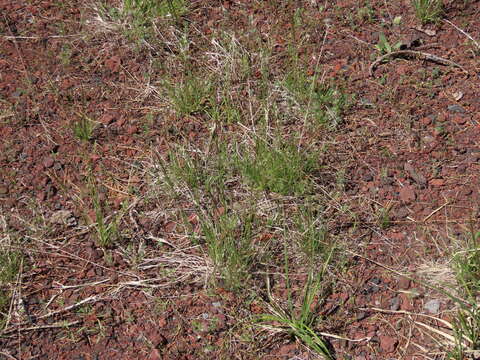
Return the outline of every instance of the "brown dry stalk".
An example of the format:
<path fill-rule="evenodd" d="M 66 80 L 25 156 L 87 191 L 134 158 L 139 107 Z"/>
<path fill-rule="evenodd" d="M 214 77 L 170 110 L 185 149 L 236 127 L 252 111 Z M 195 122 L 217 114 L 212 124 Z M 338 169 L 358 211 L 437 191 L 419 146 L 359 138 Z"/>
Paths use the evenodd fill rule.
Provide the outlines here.
<path fill-rule="evenodd" d="M 390 60 L 394 58 L 405 58 L 422 60 L 429 61 L 443 65 L 448 66 L 452 66 L 460 69 L 467 74 L 469 73 L 460 65 L 454 62 L 447 59 L 442 58 L 432 54 L 420 51 L 408 50 L 400 50 L 398 51 L 391 52 L 377 58 L 370 66 L 369 71 L 370 76 L 374 77 L 374 72 L 377 66 L 381 63 L 386 60 Z"/>
<path fill-rule="evenodd" d="M 9 335 L 7 334 L 13 333 L 31 331 L 41 330 L 45 329 L 62 328 L 74 326 L 79 324 L 83 321 L 73 321 L 75 322 L 65 323 L 57 323 L 53 324 L 36 326 L 20 328 L 14 328 L 3 332 L 2 335 Z"/>

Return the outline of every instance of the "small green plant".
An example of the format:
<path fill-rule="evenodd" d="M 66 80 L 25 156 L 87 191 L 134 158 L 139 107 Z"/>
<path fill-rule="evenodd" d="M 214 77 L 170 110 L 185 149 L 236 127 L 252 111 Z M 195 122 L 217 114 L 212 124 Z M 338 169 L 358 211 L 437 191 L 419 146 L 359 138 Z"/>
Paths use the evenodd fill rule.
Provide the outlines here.
<path fill-rule="evenodd" d="M 379 227 L 383 230 L 385 230 L 389 228 L 392 224 L 390 212 L 392 207 L 392 204 L 390 204 L 386 207 L 380 207 L 378 211 L 377 220 Z"/>
<path fill-rule="evenodd" d="M 258 137 L 253 154 L 247 154 L 239 163 L 240 171 L 248 182 L 255 188 L 260 190 L 269 191 L 285 195 L 300 195 L 308 193 L 312 188 L 313 182 L 311 177 L 317 169 L 318 165 L 318 158 L 316 153 L 309 154 L 299 149 L 288 141 L 284 142 L 277 141 L 271 145 L 264 140 Z"/>
<path fill-rule="evenodd" d="M 477 300 L 480 293 L 480 246 L 478 242 L 480 235 L 480 231 L 476 232 L 471 228 L 470 237 L 467 241 L 467 248 L 454 256 L 454 268 L 460 291 L 457 297 L 457 304 L 462 303 L 458 308 L 455 321 L 453 323 L 453 327 L 456 343 L 454 349 L 451 354 L 451 358 L 460 360 L 465 358 L 468 352 L 475 351 L 480 351 L 480 307 Z"/>
<path fill-rule="evenodd" d="M 164 19 L 173 18 L 177 23 L 184 14 L 188 11 L 186 0 L 123 0 L 121 7 L 112 7 L 104 2 L 100 3 L 97 9 L 103 22 L 108 23 L 107 28 L 122 30 L 129 39 L 135 41 L 149 39 L 153 38 L 155 31 L 155 23 L 160 19 Z"/>
<path fill-rule="evenodd" d="M 62 63 L 65 66 L 69 65 L 71 61 L 72 54 L 72 50 L 70 46 L 68 44 L 64 44 L 59 55 Z"/>
<path fill-rule="evenodd" d="M 128 16 L 132 16 L 134 20 L 140 23 L 145 23 L 157 17 L 166 17 L 171 16 L 178 18 L 186 13 L 187 9 L 185 0 L 124 0 L 123 9 L 124 14 Z"/>
<path fill-rule="evenodd" d="M 176 112 L 180 115 L 189 115 L 202 112 L 211 107 L 214 91 L 213 82 L 209 79 L 202 79 L 193 75 L 189 75 L 181 82 L 169 83 L 167 82 L 164 84 L 171 102 Z"/>
<path fill-rule="evenodd" d="M 417 18 L 424 24 L 433 23 L 438 23 L 443 15 L 444 9 L 443 0 L 411 0 L 414 7 Z"/>
<path fill-rule="evenodd" d="M 368 23 L 372 23 L 375 19 L 375 12 L 371 5 L 369 1 L 367 1 L 365 5 L 357 10 L 357 18 L 361 21 L 367 22 Z"/>
<path fill-rule="evenodd" d="M 243 213 L 226 213 L 217 218 L 203 218 L 201 228 L 208 250 L 209 255 L 212 260 L 226 287 L 235 290 L 240 289 L 250 276 L 250 271 L 254 255 L 252 244 L 253 234 L 257 221 L 255 215 L 251 213 Z"/>
<path fill-rule="evenodd" d="M 378 43 L 374 46 L 382 55 L 384 54 L 388 54 L 399 50 L 402 45 L 402 42 L 398 42 L 392 45 L 389 42 L 386 37 L 384 33 L 380 33 L 379 35 L 379 39 Z"/>
<path fill-rule="evenodd" d="M 75 137 L 80 140 L 83 141 L 87 142 L 93 139 L 93 133 L 96 127 L 96 123 L 85 115 L 79 114 L 81 117 L 81 119 L 77 121 L 73 124 L 73 132 Z"/>
<path fill-rule="evenodd" d="M 111 246 L 114 242 L 120 238 L 119 225 L 122 217 L 123 217 L 126 206 L 125 202 L 122 209 L 116 214 L 111 217 L 105 216 L 105 210 L 103 205 L 98 194 L 97 188 L 91 182 L 90 187 L 90 193 L 92 200 L 95 216 L 95 228 L 97 235 L 98 245 L 105 248 Z"/>
<path fill-rule="evenodd" d="M 313 207 L 313 205 L 305 205 L 300 209 L 298 214 L 294 217 L 296 232 L 298 233 L 297 237 L 299 238 L 299 244 L 304 253 L 309 261 L 312 261 L 318 255 L 328 254 L 328 248 L 331 246 L 328 242 L 328 234 L 327 230 L 323 225 L 321 221 L 317 216 L 317 212 Z"/>
<path fill-rule="evenodd" d="M 306 115 L 308 117 L 313 117 L 316 123 L 323 124 L 336 128 L 342 121 L 341 117 L 344 111 L 348 106 L 349 100 L 347 95 L 342 92 L 339 88 L 317 83 L 317 76 L 307 76 L 305 72 L 298 70 L 294 64 L 294 69 L 288 73 L 283 81 L 283 85 L 292 96 L 294 101 Z"/>
<path fill-rule="evenodd" d="M 236 162 L 235 156 L 228 152 L 226 145 L 218 145 L 214 153 L 207 156 L 179 149 L 169 155 L 169 164 L 161 164 L 165 181 L 175 197 L 184 196 L 185 193 L 193 203 L 199 227 L 194 231 L 190 221 L 184 216 L 185 227 L 190 229 L 194 243 L 206 245 L 207 252 L 214 266 L 214 271 L 222 281 L 222 285 L 233 290 L 238 290 L 250 276 L 250 270 L 254 254 L 252 244 L 253 237 L 258 221 L 257 217 L 249 208 L 243 209 L 231 209 L 229 205 L 233 202 L 230 195 L 226 194 L 226 183 L 236 172 L 235 166 Z M 230 210 L 220 213 L 215 210 L 219 208 Z"/>
<path fill-rule="evenodd" d="M 16 278 L 20 270 L 22 262 L 23 257 L 18 251 L 14 251 L 1 249 L 0 252 L 0 330 L 5 326 L 6 317 L 4 315 L 8 310 L 9 305 L 11 296 L 10 295 L 11 291 L 8 287 Z"/>
<path fill-rule="evenodd" d="M 319 274 L 316 274 L 312 269 L 308 274 L 308 278 L 303 290 L 303 294 L 300 309 L 295 309 L 290 287 L 289 271 L 288 266 L 288 257 L 285 249 L 285 272 L 288 296 L 288 300 L 287 309 L 283 308 L 273 297 L 270 290 L 270 284 L 267 277 L 267 291 L 269 299 L 268 306 L 271 314 L 262 314 L 258 319 L 263 323 L 276 323 L 279 325 L 262 325 L 268 329 L 272 329 L 284 331 L 292 335 L 301 341 L 312 350 L 327 360 L 334 359 L 329 345 L 324 339 L 315 329 L 318 324 L 318 319 L 316 313 L 315 299 L 324 289 L 324 275 L 327 267 L 330 261 L 333 250 L 329 253 Z M 317 300 L 317 306 L 321 302 Z"/>

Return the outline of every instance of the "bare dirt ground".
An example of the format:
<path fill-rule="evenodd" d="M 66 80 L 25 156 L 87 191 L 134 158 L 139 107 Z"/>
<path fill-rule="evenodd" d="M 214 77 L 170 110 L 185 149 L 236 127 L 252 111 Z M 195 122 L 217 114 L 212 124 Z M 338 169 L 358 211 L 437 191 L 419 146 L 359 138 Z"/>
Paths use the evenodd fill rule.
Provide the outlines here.
<path fill-rule="evenodd" d="M 440 18 L 422 24 L 411 1 L 174 1 L 150 18 L 149 8 L 124 11 L 126 2 L 0 0 L 0 308 L 1 314 L 0 359 L 314 359 L 323 357 L 314 344 L 320 337 L 332 359 L 475 359 L 480 349 L 471 335 L 458 345 L 459 304 L 449 294 L 461 297 L 454 264 L 470 255 L 461 253 L 478 230 L 480 211 L 480 5 L 478 1 L 445 1 Z M 301 336 L 294 319 L 318 334 Z M 289 323 L 268 316 L 281 314 Z"/>

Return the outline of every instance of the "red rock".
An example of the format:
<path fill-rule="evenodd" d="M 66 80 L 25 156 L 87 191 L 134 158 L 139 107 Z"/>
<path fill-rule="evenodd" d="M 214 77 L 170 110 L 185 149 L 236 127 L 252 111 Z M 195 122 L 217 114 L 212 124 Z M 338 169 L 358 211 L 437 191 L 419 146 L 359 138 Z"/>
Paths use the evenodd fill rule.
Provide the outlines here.
<path fill-rule="evenodd" d="M 116 117 L 114 114 L 110 113 L 105 113 L 107 114 L 103 114 L 99 120 L 102 124 L 106 126 L 116 121 Z"/>
<path fill-rule="evenodd" d="M 445 180 L 443 179 L 433 179 L 429 181 L 429 185 L 434 186 L 443 186 L 445 184 Z"/>
<path fill-rule="evenodd" d="M 120 57 L 116 56 L 114 56 L 106 60 L 105 61 L 105 65 L 110 71 L 114 73 L 119 72 L 121 64 L 121 60 Z"/>
<path fill-rule="evenodd" d="M 429 117 L 425 117 L 420 120 L 421 124 L 425 126 L 429 125 L 432 121 L 433 120 Z"/>
<path fill-rule="evenodd" d="M 412 186 L 405 186 L 400 190 L 399 194 L 400 200 L 402 200 L 404 202 L 411 202 L 415 200 L 416 198 L 416 194 Z"/>
<path fill-rule="evenodd" d="M 387 353 L 390 353 L 394 351 L 398 343 L 398 340 L 394 338 L 389 336 L 381 335 L 380 337 L 379 335 L 380 345 L 380 346 L 383 351 Z"/>
<path fill-rule="evenodd" d="M 168 322 L 166 317 L 161 317 L 158 319 L 158 323 L 157 323 L 160 328 L 162 328 L 166 326 Z"/>
<path fill-rule="evenodd" d="M 465 124 L 467 121 L 467 119 L 465 117 L 461 116 L 455 116 L 453 119 L 453 120 L 456 124 L 461 125 Z"/>
<path fill-rule="evenodd" d="M 150 353 L 150 354 L 148 358 L 150 360 L 161 360 L 162 358 L 159 350 L 157 349 L 153 349 Z"/>
<path fill-rule="evenodd" d="M 129 128 L 128 126 L 127 133 L 128 135 L 132 135 L 138 132 L 138 127 L 136 126 L 130 126 Z"/>
<path fill-rule="evenodd" d="M 407 295 L 403 293 L 398 295 L 401 298 L 401 302 L 400 309 L 406 311 L 413 311 L 414 309 L 412 305 L 411 301 Z"/>
<path fill-rule="evenodd" d="M 54 164 L 54 160 L 50 157 L 48 157 L 44 159 L 43 164 L 44 168 L 49 168 L 53 166 Z"/>
<path fill-rule="evenodd" d="M 398 287 L 401 289 L 409 289 L 410 287 L 410 279 L 407 278 L 402 276 L 399 280 L 398 283 Z"/>

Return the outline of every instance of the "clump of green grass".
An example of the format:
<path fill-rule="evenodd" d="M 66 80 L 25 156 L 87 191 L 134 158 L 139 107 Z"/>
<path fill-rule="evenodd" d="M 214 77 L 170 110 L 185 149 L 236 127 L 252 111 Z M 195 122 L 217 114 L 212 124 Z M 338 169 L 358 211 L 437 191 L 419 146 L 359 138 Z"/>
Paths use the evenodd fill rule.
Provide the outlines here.
<path fill-rule="evenodd" d="M 217 218 L 203 218 L 201 226 L 202 235 L 204 236 L 210 258 L 213 260 L 216 270 L 220 275 L 226 287 L 235 290 L 239 289 L 243 286 L 250 276 L 250 271 L 254 257 L 254 250 L 252 245 L 254 233 L 257 224 L 257 220 L 255 214 L 250 212 L 244 213 L 230 212 L 221 215 Z"/>
<path fill-rule="evenodd" d="M 480 308 L 478 301 L 480 294 L 480 244 L 477 242 L 480 237 L 480 233 L 470 229 L 470 236 L 466 244 L 462 244 L 460 251 L 454 254 L 450 265 L 453 272 L 454 278 L 436 284 L 432 281 L 425 281 L 418 279 L 410 278 L 426 287 L 436 291 L 450 299 L 456 307 L 453 313 L 453 318 L 450 322 L 437 317 L 437 321 L 444 325 L 442 329 L 435 329 L 428 325 L 421 322 L 416 322 L 424 327 L 430 329 L 438 335 L 442 336 L 445 341 L 445 347 L 449 349 L 447 356 L 448 359 L 457 360 L 476 358 L 480 350 Z"/>
<path fill-rule="evenodd" d="M 443 0 L 411 0 L 414 7 L 417 18 L 424 24 L 433 23 L 438 23 L 443 15 L 444 9 Z"/>
<path fill-rule="evenodd" d="M 118 213 L 108 216 L 105 213 L 105 207 L 101 200 L 96 187 L 91 180 L 89 186 L 90 197 L 92 198 L 92 202 L 95 215 L 95 228 L 97 237 L 98 245 L 104 248 L 107 248 L 113 245 L 121 236 L 119 228 L 120 222 L 126 207 L 124 202 L 122 209 Z"/>
<path fill-rule="evenodd" d="M 73 124 L 73 132 L 75 137 L 80 140 L 83 141 L 87 142 L 92 140 L 93 138 L 93 133 L 96 127 L 96 123 L 92 120 L 87 117 L 88 116 L 82 115 L 80 113 L 81 119 L 77 121 Z"/>
<path fill-rule="evenodd" d="M 325 274 L 327 266 L 329 265 L 333 252 L 333 248 L 325 257 L 325 261 L 319 273 L 315 273 L 313 268 L 309 271 L 307 281 L 303 289 L 300 309 L 295 309 L 290 283 L 287 251 L 285 249 L 285 272 L 288 297 L 286 308 L 281 306 L 273 297 L 270 290 L 270 284 L 267 277 L 267 291 L 269 300 L 268 307 L 271 313 L 260 315 L 259 320 L 264 328 L 283 331 L 293 336 L 301 341 L 310 349 L 324 358 L 329 360 L 334 358 L 329 344 L 325 341 L 323 336 L 315 330 L 318 325 L 319 319 L 317 315 L 318 305 L 321 302 L 317 300 L 316 307 L 314 303 L 317 296 L 321 295 L 326 286 Z M 266 324 L 276 323 L 278 325 L 266 325 Z"/>
<path fill-rule="evenodd" d="M 213 102 L 214 89 L 213 82 L 209 79 L 203 79 L 194 75 L 188 75 L 183 81 L 171 83 L 166 82 L 164 85 L 167 91 L 169 99 L 175 110 L 180 115 L 189 115 L 203 112 L 210 108 Z"/>
<path fill-rule="evenodd" d="M 165 182 L 167 183 L 175 198 L 186 198 L 193 203 L 193 208 L 198 219 L 198 232 L 191 229 L 192 238 L 195 243 L 205 244 L 207 252 L 214 266 L 214 273 L 221 279 L 222 285 L 233 290 L 238 290 L 250 276 L 250 270 L 253 263 L 254 253 L 252 243 L 254 234 L 259 222 L 253 210 L 246 208 L 232 208 L 233 196 L 226 191 L 228 181 L 234 177 L 236 173 L 234 156 L 228 150 L 226 145 L 220 145 L 215 149 L 215 153 L 208 156 L 194 152 L 188 152 L 184 149 L 178 149 L 170 154 L 168 164 L 161 163 Z M 184 221 L 188 230 L 190 224 L 185 214 Z M 217 212 L 218 207 L 224 209 L 221 213 Z"/>
<path fill-rule="evenodd" d="M 239 164 L 240 171 L 244 178 L 255 188 L 259 190 L 269 191 L 284 195 L 302 195 L 311 191 L 313 183 L 312 176 L 318 168 L 318 157 L 316 152 L 308 153 L 298 148 L 288 141 L 284 142 L 277 141 L 272 144 L 263 139 L 258 138 L 255 144 L 254 151 L 250 154 L 246 154 Z"/>
<path fill-rule="evenodd" d="M 342 115 L 348 106 L 349 102 L 348 96 L 335 86 L 330 86 L 326 84 L 321 84 L 317 82 L 317 76 L 309 76 L 303 71 L 297 69 L 297 65 L 294 65 L 294 70 L 288 72 L 283 81 L 283 85 L 293 98 L 294 101 L 306 117 L 312 117 L 317 124 L 326 125 L 332 128 L 335 128 L 342 123 Z"/>
<path fill-rule="evenodd" d="M 97 8 L 103 27 L 109 30 L 118 30 L 123 31 L 127 38 L 134 41 L 139 41 L 148 40 L 154 36 L 155 32 L 155 25 L 158 20 L 171 18 L 178 22 L 187 12 L 188 8 L 186 0 L 124 0 L 120 7 L 112 7 L 102 2 Z"/>
<path fill-rule="evenodd" d="M 480 245 L 478 241 L 480 237 L 480 231 L 476 232 L 472 229 L 465 249 L 454 256 L 454 268 L 457 281 L 459 285 L 458 294 L 454 299 L 458 306 L 457 315 L 453 323 L 453 328 L 456 342 L 454 350 L 451 353 L 451 358 L 460 360 L 465 358 L 468 353 L 474 351 L 480 351 L 480 307 L 477 300 L 480 295 Z"/>
<path fill-rule="evenodd" d="M 7 285 L 11 284 L 15 280 L 20 270 L 23 258 L 21 253 L 17 251 L 5 250 L 2 249 L 0 252 L 0 329 L 4 327 L 6 319 L 6 314 L 8 310 L 11 299 L 10 292 L 11 292 Z"/>
<path fill-rule="evenodd" d="M 329 253 L 331 245 L 328 240 L 328 230 L 323 226 L 322 221 L 318 216 L 316 209 L 314 209 L 312 204 L 302 206 L 294 217 L 294 220 L 296 233 L 300 247 L 309 261 L 313 261 L 318 256 L 322 256 Z"/>
<path fill-rule="evenodd" d="M 123 11 L 124 15 L 131 16 L 136 23 L 145 24 L 151 21 L 157 17 L 167 17 L 172 16 L 177 18 L 183 15 L 187 12 L 187 5 L 185 0 L 124 0 L 123 5 Z"/>

